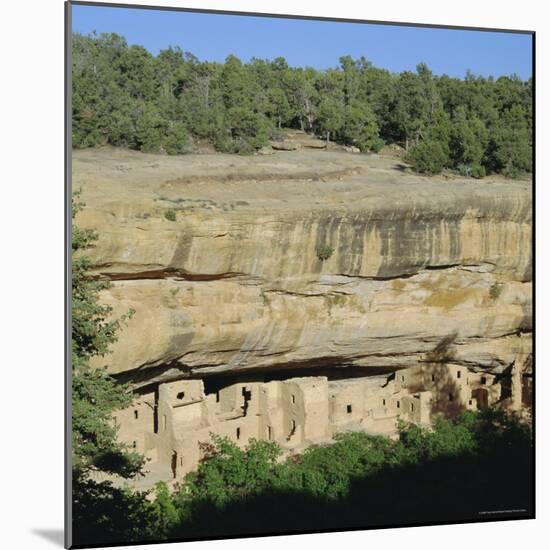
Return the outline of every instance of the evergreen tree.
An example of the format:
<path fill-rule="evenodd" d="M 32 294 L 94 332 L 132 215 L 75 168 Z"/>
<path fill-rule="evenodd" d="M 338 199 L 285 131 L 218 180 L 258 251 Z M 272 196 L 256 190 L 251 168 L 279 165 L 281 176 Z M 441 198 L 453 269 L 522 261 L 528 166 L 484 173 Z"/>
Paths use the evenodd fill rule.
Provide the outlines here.
<path fill-rule="evenodd" d="M 108 283 L 90 277 L 90 261 L 83 252 L 92 247 L 97 237 L 94 231 L 81 229 L 73 223 L 72 232 L 72 430 L 73 478 L 82 480 L 92 471 L 97 470 L 117 474 L 123 477 L 132 477 L 140 472 L 143 461 L 142 457 L 116 440 L 116 429 L 111 416 L 113 411 L 129 406 L 133 399 L 126 386 L 117 383 L 104 369 L 91 367 L 89 362 L 92 357 L 105 356 L 116 339 L 116 333 L 132 312 L 119 319 L 111 319 L 111 308 L 99 303 L 99 293 L 108 287 Z M 73 199 L 73 219 L 83 205 Z"/>
<path fill-rule="evenodd" d="M 162 116 L 160 110 L 153 104 L 143 102 L 138 109 L 138 115 L 136 123 L 136 145 L 141 151 L 151 153 L 163 151 L 163 141 L 166 136 L 168 128 L 167 120 Z"/>
<path fill-rule="evenodd" d="M 519 105 L 514 105 L 513 107 L 504 111 L 497 125 L 492 129 L 487 157 L 487 163 L 492 171 L 499 172 L 512 177 L 517 177 L 520 173 L 530 171 L 532 164 L 532 132 L 528 121 L 530 117 L 526 116 L 526 109 Z"/>
<path fill-rule="evenodd" d="M 466 175 L 470 175 L 476 177 L 481 177 L 485 175 L 485 168 L 482 164 L 488 143 L 488 132 L 483 123 L 479 118 L 475 117 L 468 118 L 466 110 L 463 106 L 459 106 L 455 111 L 452 123 L 452 127 L 450 135 L 450 153 L 453 166 L 457 167 Z"/>
<path fill-rule="evenodd" d="M 362 151 L 366 152 L 371 150 L 378 151 L 383 145 L 383 141 L 379 136 L 379 128 L 374 114 L 367 103 L 356 103 L 345 108 L 343 116 L 341 132 L 342 142 L 355 145 Z"/>
<path fill-rule="evenodd" d="M 445 168 L 448 162 L 448 157 L 446 153 L 445 146 L 439 141 L 426 139 L 421 141 L 411 149 L 405 157 L 406 161 L 410 163 L 415 171 L 427 174 L 438 174 Z"/>
<path fill-rule="evenodd" d="M 326 136 L 327 146 L 331 135 L 335 136 L 342 127 L 344 119 L 344 112 L 343 105 L 335 98 L 328 96 L 323 96 L 318 106 L 316 116 L 316 127 L 320 133 Z"/>

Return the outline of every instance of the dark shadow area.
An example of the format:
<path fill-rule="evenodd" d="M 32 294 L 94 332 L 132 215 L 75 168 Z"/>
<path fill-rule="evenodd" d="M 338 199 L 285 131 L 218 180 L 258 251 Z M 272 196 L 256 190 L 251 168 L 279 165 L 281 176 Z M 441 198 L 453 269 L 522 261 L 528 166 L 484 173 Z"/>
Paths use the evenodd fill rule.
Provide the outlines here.
<path fill-rule="evenodd" d="M 410 391 L 422 391 L 431 390 L 433 393 L 433 399 L 431 409 L 431 414 L 441 414 L 447 418 L 457 418 L 467 409 L 466 402 L 462 401 L 460 393 L 460 385 L 450 369 L 447 368 L 448 364 L 452 362 L 455 356 L 455 351 L 454 344 L 458 336 L 456 332 L 453 332 L 441 339 L 432 351 L 426 354 L 426 363 L 430 368 L 432 375 L 432 380 L 430 385 L 419 384 L 417 387 L 409 387 Z M 479 392 L 480 405 L 478 405 L 480 409 L 487 408 L 487 389 Z M 467 399 L 477 396 L 470 392 Z"/>
<path fill-rule="evenodd" d="M 301 367 L 279 367 L 275 370 L 267 372 L 261 371 L 255 372 L 251 370 L 241 374 L 219 374 L 200 377 L 204 384 L 206 394 L 213 394 L 228 386 L 239 383 L 254 382 L 268 382 L 297 377 L 306 377 L 319 376 L 326 377 L 329 381 L 380 376 L 389 376 L 394 369 L 390 367 L 361 367 L 337 364 L 338 366 L 332 365 L 328 362 L 303 362 Z"/>
<path fill-rule="evenodd" d="M 63 529 L 49 529 L 43 528 L 45 529 L 33 529 L 33 533 L 37 535 L 59 547 L 63 547 L 64 543 L 64 533 Z"/>
<path fill-rule="evenodd" d="M 197 504 L 191 521 L 184 522 L 173 531 L 170 538 L 196 538 L 249 534 L 300 532 L 304 530 L 336 530 L 396 525 L 410 525 L 426 523 L 477 520 L 484 517 L 479 513 L 512 510 L 523 510 L 512 515 L 517 517 L 532 515 L 530 458 L 518 461 L 514 467 L 522 470 L 513 470 L 510 461 L 498 462 L 498 456 L 487 456 L 481 457 L 457 456 L 404 468 L 389 468 L 366 478 L 357 478 L 352 483 L 347 497 L 332 502 L 300 492 L 270 492 L 219 508 L 208 503 Z M 506 517 L 511 514 L 503 513 L 492 518 Z"/>
<path fill-rule="evenodd" d="M 447 418 L 456 418 L 466 410 L 465 404 L 461 401 L 460 396 L 459 387 L 456 381 L 449 372 L 435 369 L 436 372 L 433 391 L 434 398 L 433 399 L 431 411 L 432 414 L 442 414 Z"/>
<path fill-rule="evenodd" d="M 205 385 L 206 393 L 213 393 L 225 386 L 240 382 L 252 382 L 256 381 L 267 382 L 274 380 L 283 380 L 291 377 L 314 376 L 325 376 L 330 380 L 357 378 L 368 376 L 389 375 L 394 371 L 395 367 L 363 367 L 343 363 L 333 357 L 320 357 L 313 360 L 297 361 L 286 363 L 279 363 L 276 369 L 266 372 L 262 367 L 246 369 L 246 372 L 238 373 L 233 372 L 227 373 L 202 373 L 199 368 L 194 372 L 177 360 L 154 366 L 143 366 L 139 369 L 114 375 L 115 380 L 123 384 L 131 383 L 136 393 L 149 393 L 160 382 L 167 382 L 185 379 L 202 379 Z"/>

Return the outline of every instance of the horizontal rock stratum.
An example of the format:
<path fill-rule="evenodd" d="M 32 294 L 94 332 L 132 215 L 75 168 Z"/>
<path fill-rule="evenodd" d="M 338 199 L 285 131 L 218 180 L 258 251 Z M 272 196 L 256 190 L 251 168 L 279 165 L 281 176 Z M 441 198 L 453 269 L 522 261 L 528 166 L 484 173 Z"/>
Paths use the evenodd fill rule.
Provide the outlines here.
<path fill-rule="evenodd" d="M 77 216 L 78 225 L 95 229 L 100 239 L 90 252 L 96 275 L 112 279 L 112 287 L 101 297 L 119 315 L 133 307 L 135 315 L 121 331 L 112 353 L 98 363 L 138 385 L 185 376 L 315 368 L 365 367 L 367 373 L 409 367 L 424 361 L 449 361 L 501 374 L 530 346 L 531 316 L 531 182 L 489 178 L 481 180 L 414 176 L 395 158 L 373 155 L 355 155 L 339 151 L 281 151 L 269 156 L 201 155 L 166 157 L 107 148 L 73 153 L 73 189 L 81 189 L 86 208 Z M 331 256 L 322 261 L 318 254 L 325 245 L 332 248 Z M 169 209 L 177 214 L 174 222 L 164 216 Z"/>

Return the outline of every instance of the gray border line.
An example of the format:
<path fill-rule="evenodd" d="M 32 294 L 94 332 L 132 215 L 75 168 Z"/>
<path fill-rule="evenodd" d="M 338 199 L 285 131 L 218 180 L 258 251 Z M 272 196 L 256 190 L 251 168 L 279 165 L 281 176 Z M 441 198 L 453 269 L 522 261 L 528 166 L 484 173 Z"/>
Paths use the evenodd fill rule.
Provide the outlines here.
<path fill-rule="evenodd" d="M 65 156 L 64 160 L 65 182 L 65 236 L 64 241 L 65 249 L 64 253 L 65 269 L 65 374 L 64 379 L 65 401 L 65 430 L 64 434 L 65 448 L 65 456 L 64 489 L 65 493 L 64 514 L 64 545 L 66 549 L 72 546 L 72 391 L 72 360 L 71 356 L 72 326 L 72 271 L 71 267 L 72 247 L 72 99 L 72 6 L 70 2 L 64 2 L 65 29 L 65 91 L 64 96 L 65 106 Z"/>

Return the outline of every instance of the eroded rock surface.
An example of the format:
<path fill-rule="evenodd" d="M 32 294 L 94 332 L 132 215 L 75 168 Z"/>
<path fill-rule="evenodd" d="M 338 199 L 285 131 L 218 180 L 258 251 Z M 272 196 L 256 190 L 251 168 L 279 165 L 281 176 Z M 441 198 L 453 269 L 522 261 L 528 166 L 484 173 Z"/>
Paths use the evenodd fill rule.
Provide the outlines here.
<path fill-rule="evenodd" d="M 531 314 L 531 184 L 495 178 L 480 181 L 412 176 L 396 159 L 327 151 L 281 151 L 269 156 L 196 155 L 164 157 L 113 149 L 75 151 L 73 163 L 73 188 L 82 188 L 82 198 L 88 207 L 77 218 L 79 225 L 96 229 L 100 239 L 91 253 L 97 275 L 110 278 L 114 284 L 102 297 L 119 315 L 132 307 L 136 311 L 107 360 L 110 370 L 140 385 L 187 375 L 351 366 L 390 371 L 437 359 L 497 373 L 510 372 L 519 356 L 526 363 L 530 348 Z M 319 250 L 326 245 L 334 251 L 324 262 L 319 257 Z M 176 211 L 176 222 L 164 218 L 168 208 Z"/>

